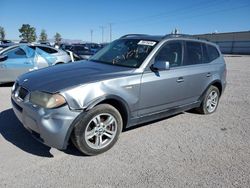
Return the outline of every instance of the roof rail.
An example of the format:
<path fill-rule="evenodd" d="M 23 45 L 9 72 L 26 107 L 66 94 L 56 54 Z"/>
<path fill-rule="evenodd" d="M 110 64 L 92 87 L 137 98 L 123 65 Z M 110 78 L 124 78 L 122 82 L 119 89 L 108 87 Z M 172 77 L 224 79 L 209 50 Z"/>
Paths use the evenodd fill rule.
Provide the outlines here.
<path fill-rule="evenodd" d="M 168 34 L 164 36 L 163 35 L 163 39 L 169 37 L 183 37 L 191 39 L 194 39 L 206 41 L 210 41 L 210 40 L 203 37 L 196 36 L 196 35 L 182 34 Z"/>
<path fill-rule="evenodd" d="M 127 34 L 119 38 L 122 39 L 120 38 L 125 38 L 135 36 L 149 36 L 146 34 Z"/>
<path fill-rule="evenodd" d="M 192 35 L 186 34 L 167 34 L 163 36 L 163 38 L 172 37 L 181 37 L 192 38 L 196 38 Z"/>
<path fill-rule="evenodd" d="M 207 38 L 200 37 L 198 36 L 194 36 L 195 39 L 196 37 L 196 39 L 210 42 L 211 41 Z"/>

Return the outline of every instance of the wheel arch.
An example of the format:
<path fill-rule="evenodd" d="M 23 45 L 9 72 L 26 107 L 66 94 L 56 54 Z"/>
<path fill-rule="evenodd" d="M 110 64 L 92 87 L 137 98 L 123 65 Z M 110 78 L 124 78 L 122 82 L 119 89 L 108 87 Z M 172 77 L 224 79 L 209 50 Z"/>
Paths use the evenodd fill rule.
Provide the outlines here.
<path fill-rule="evenodd" d="M 125 100 L 120 97 L 116 95 L 106 95 L 101 97 L 100 97 L 94 101 L 93 101 L 89 104 L 87 106 L 85 110 L 85 111 L 89 111 L 90 110 L 96 106 L 100 104 L 109 104 L 116 108 L 118 110 L 122 117 L 123 123 L 123 129 L 127 127 L 129 121 L 130 113 L 129 106 Z"/>
<path fill-rule="evenodd" d="M 200 103 L 202 101 L 206 93 L 206 92 L 211 85 L 212 87 L 212 85 L 218 88 L 221 96 L 222 92 L 222 84 L 220 80 L 215 80 L 211 82 L 206 88 L 203 92 L 199 99 Z"/>
<path fill-rule="evenodd" d="M 222 92 L 222 85 L 221 81 L 217 80 L 213 82 L 209 85 L 211 86 L 212 85 L 218 88 L 221 96 Z"/>

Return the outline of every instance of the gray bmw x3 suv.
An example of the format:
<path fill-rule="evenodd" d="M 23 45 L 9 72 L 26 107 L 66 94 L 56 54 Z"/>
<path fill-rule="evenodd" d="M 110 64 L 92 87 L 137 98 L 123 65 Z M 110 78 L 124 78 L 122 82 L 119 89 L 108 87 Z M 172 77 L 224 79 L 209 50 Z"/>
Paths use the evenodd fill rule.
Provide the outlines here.
<path fill-rule="evenodd" d="M 31 132 L 33 136 L 46 145 L 60 149 L 65 149 L 70 139 L 81 152 L 88 155 L 95 155 L 105 152 L 115 144 L 122 130 L 132 126 L 158 119 L 192 109 L 197 109 L 200 113 L 210 114 L 216 111 L 220 97 L 226 87 L 226 65 L 221 53 L 215 44 L 183 35 L 152 36 L 148 35 L 131 34 L 122 37 L 106 46 L 87 61 L 47 68 L 27 73 L 17 79 L 12 89 L 12 101 L 14 112 L 25 128 Z"/>

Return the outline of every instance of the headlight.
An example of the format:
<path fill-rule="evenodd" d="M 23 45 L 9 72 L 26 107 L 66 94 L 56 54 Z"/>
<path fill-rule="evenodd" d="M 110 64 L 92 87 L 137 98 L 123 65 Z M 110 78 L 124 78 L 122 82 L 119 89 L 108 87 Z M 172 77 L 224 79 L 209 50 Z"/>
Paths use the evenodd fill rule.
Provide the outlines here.
<path fill-rule="evenodd" d="M 19 86 L 18 81 L 19 80 L 16 80 L 12 87 L 11 92 L 12 90 L 12 93 L 17 90 L 18 86 Z"/>
<path fill-rule="evenodd" d="M 12 92 L 16 90 L 16 81 L 13 85 L 11 90 Z"/>
<path fill-rule="evenodd" d="M 45 108 L 55 108 L 61 106 L 66 103 L 64 97 L 59 94 L 51 94 L 43 92 L 35 91 L 36 92 L 31 92 L 30 97 L 30 102 L 36 105 L 38 105 Z"/>

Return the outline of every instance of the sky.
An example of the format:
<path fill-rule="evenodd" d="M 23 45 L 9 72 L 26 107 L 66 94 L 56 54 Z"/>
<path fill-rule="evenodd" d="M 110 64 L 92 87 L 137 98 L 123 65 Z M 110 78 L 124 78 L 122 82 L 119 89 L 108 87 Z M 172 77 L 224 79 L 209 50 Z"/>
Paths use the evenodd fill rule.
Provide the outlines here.
<path fill-rule="evenodd" d="M 183 1 L 169 0 L 87 0 L 21 0 L 0 0 L 0 26 L 4 27 L 6 34 L 6 38 L 14 40 L 19 38 L 20 34 L 18 30 L 22 24 L 29 24 L 36 28 L 37 35 L 38 37 L 42 29 L 45 29 L 49 38 L 53 38 L 56 32 L 60 33 L 64 39 L 78 39 L 90 42 L 91 38 L 90 30 L 93 30 L 93 42 L 102 42 L 102 25 L 104 28 L 104 42 L 110 41 L 110 23 L 112 27 L 112 39 L 116 39 L 125 34 L 134 33 L 161 35 L 167 34 L 176 28 L 182 33 L 189 34 L 197 34 L 217 32 L 224 32 L 243 31 L 250 30 L 250 0 L 189 0 Z"/>

